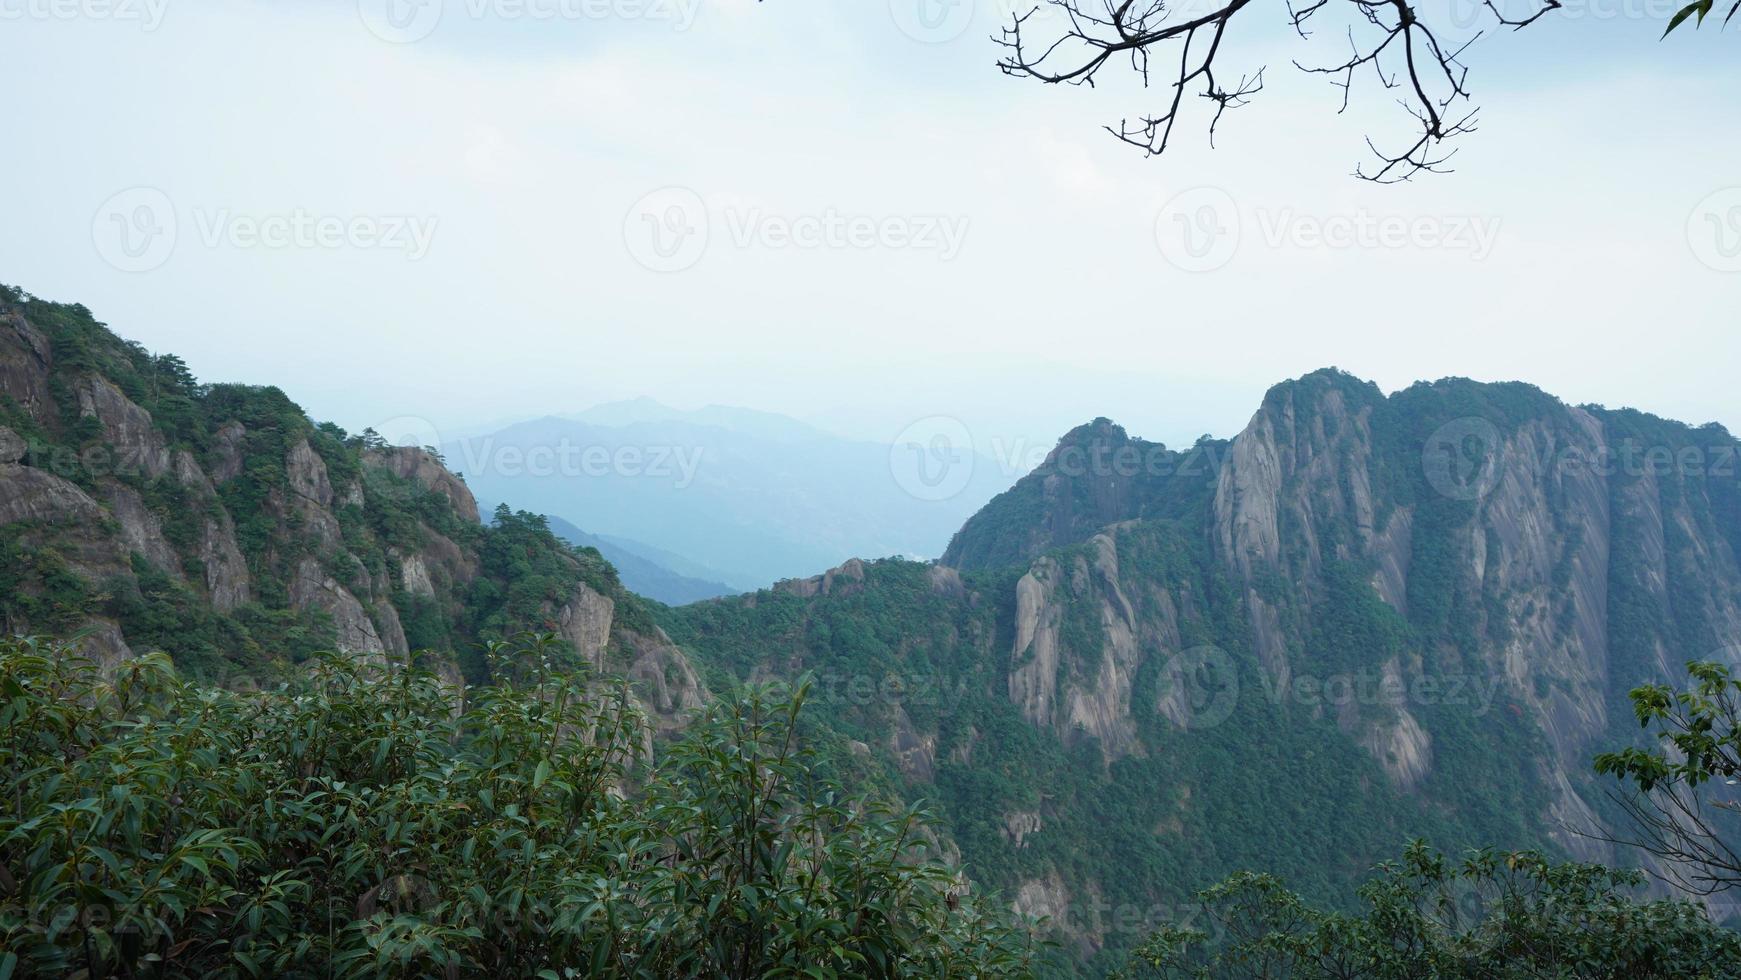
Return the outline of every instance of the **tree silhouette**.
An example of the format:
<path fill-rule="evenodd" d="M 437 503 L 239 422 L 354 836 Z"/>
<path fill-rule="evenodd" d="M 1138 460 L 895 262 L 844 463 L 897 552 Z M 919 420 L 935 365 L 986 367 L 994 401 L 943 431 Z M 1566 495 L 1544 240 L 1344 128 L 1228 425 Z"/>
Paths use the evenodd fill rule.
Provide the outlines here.
<path fill-rule="evenodd" d="M 1155 156 L 1168 148 L 1189 92 L 1211 103 L 1208 128 L 1212 144 L 1215 130 L 1226 110 L 1243 106 L 1263 88 L 1263 71 L 1239 75 L 1235 82 L 1216 70 L 1231 23 L 1253 0 L 1209 0 L 1214 6 L 1203 12 L 1181 10 L 1162 0 L 1043 0 L 1043 6 L 1058 9 L 1066 26 L 1054 36 L 1037 37 L 1039 6 L 1016 16 L 995 40 L 1006 50 L 998 64 L 1005 74 L 1044 82 L 1095 85 L 1099 73 L 1111 63 L 1126 64 L 1149 86 L 1153 69 L 1171 91 L 1163 111 L 1106 127 L 1114 136 Z M 1370 71 L 1380 89 L 1394 92 L 1401 107 L 1415 120 L 1413 141 L 1383 149 L 1368 137 L 1377 164 L 1357 166 L 1354 175 L 1381 183 L 1403 182 L 1422 172 L 1442 172 L 1455 151 L 1447 142 L 1474 131 L 1477 109 L 1471 104 L 1462 54 L 1489 29 L 1522 29 L 1561 5 L 1560 0 L 1529 0 L 1536 5 L 1522 17 L 1509 17 L 1491 0 L 1483 0 L 1474 13 L 1488 26 L 1466 40 L 1451 43 L 1407 0 L 1312 0 L 1299 7 L 1289 0 L 1288 20 L 1302 41 L 1311 38 L 1314 25 L 1339 14 L 1344 16 L 1349 51 L 1345 57 L 1314 65 L 1294 63 L 1305 72 L 1326 75 L 1342 92 L 1342 111 L 1358 77 Z"/>

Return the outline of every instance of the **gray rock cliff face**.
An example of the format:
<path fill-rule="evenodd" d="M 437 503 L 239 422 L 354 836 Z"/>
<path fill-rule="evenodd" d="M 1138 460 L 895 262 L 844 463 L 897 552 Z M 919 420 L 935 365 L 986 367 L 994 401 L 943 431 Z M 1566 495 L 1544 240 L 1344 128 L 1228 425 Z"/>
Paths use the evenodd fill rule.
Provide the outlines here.
<path fill-rule="evenodd" d="M 578 587 L 574 596 L 556 612 L 554 617 L 560 635 L 572 645 L 578 654 L 597 670 L 604 670 L 606 647 L 610 639 L 614 612 L 614 602 L 583 584 Z"/>
<path fill-rule="evenodd" d="M 314 506 L 324 510 L 331 510 L 334 500 L 334 494 L 325 463 L 313 450 L 305 439 L 292 446 L 286 461 L 286 472 L 290 488 L 296 495 Z"/>
<path fill-rule="evenodd" d="M 1034 564 L 1018 583 L 1016 589 L 1016 628 L 1008 686 L 1010 697 L 1030 724 L 1044 728 L 1052 727 L 1056 707 L 1060 661 L 1059 628 L 1064 608 L 1057 597 L 1066 585 L 1063 572 L 1057 562 L 1049 558 L 1042 558 Z"/>
<path fill-rule="evenodd" d="M 336 632 L 335 644 L 338 651 L 366 654 L 381 654 L 388 650 L 377 627 L 360 601 L 334 578 L 323 571 L 318 561 L 312 558 L 304 558 L 298 564 L 290 586 L 290 600 L 297 608 L 321 612 L 330 617 Z"/>
<path fill-rule="evenodd" d="M 427 563 L 421 554 L 400 555 L 400 574 L 404 589 L 411 595 L 426 598 L 433 598 L 436 593 Z"/>
<path fill-rule="evenodd" d="M 624 644 L 631 655 L 626 675 L 630 681 L 632 694 L 646 712 L 656 732 L 667 733 L 681 729 L 707 701 L 708 693 L 689 659 L 662 630 L 656 629 L 652 636 L 630 633 L 624 635 Z"/>
<path fill-rule="evenodd" d="M 28 449 L 28 445 L 25 439 L 8 427 L 0 426 L 0 464 L 9 464 L 16 463 L 24 457 Z"/>
<path fill-rule="evenodd" d="M 1741 659 L 1741 458 L 1729 433 L 1663 422 L 1637 413 L 1567 405 L 1529 387 L 1449 380 L 1389 394 L 1336 372 L 1324 372 L 1276 387 L 1223 455 L 1207 494 L 1192 484 L 1152 482 L 1138 492 L 1111 476 L 1037 471 L 971 521 L 942 563 L 924 569 L 916 598 L 905 572 L 843 591 L 824 576 L 779 587 L 829 611 L 810 620 L 837 636 L 843 611 L 868 589 L 874 601 L 940 605 L 922 656 L 946 646 L 956 662 L 994 665 L 985 686 L 1067 751 L 1091 740 L 1110 780 L 1134 766 L 1160 766 L 1193 742 L 1212 754 L 1244 739 L 1180 679 L 1194 671 L 1227 678 L 1244 722 L 1310 731 L 1311 744 L 1336 744 L 1338 772 L 1409 822 L 1414 809 L 1481 811 L 1461 790 L 1472 771 L 1516 789 L 1521 808 L 1505 811 L 1573 857 L 1610 862 L 1616 855 L 1602 842 L 1605 787 L 1592 777 L 1592 756 L 1632 737 L 1626 693 L 1641 682 L 1678 679 L 1687 658 Z M 946 781 L 940 767 L 976 765 L 985 751 L 978 732 L 892 712 L 866 715 L 883 756 L 911 782 Z M 1023 865 L 1019 881 L 1005 883 L 1029 911 L 1105 886 L 1068 867 Z M 1040 801 L 1021 797 L 989 817 L 1010 850 L 1033 845 Z M 757 668 L 766 677 L 826 666 L 828 651 L 793 640 Z M 1157 800 L 1156 837 L 1177 836 L 1189 823 L 1196 775 L 1181 778 L 1176 800 Z M 1124 435 L 1096 422 L 1071 433 L 1083 452 L 1120 445 Z M 997 609 L 994 639 L 956 634 L 970 609 Z M 1338 680 L 1363 685 L 1347 698 L 1321 694 Z M 1109 520 L 1089 534 L 1070 523 L 1085 513 Z M 896 638 L 877 638 L 898 659 L 907 646 Z M 1254 763 L 1287 772 L 1288 758 Z"/>
<path fill-rule="evenodd" d="M 475 498 L 465 482 L 428 451 L 414 447 L 389 447 L 367 453 L 366 461 L 379 466 L 402 478 L 414 480 L 446 497 L 458 515 L 474 523 L 479 520 L 479 511 Z"/>
<path fill-rule="evenodd" d="M 9 290 L 0 294 L 0 541 L 31 566 L 3 611 L 5 629 L 66 634 L 83 627 L 85 650 L 109 663 L 161 644 L 205 667 L 266 659 L 324 647 L 373 657 L 410 653 L 408 631 L 434 647 L 434 666 L 457 682 L 457 653 L 474 641 L 470 589 L 484 573 L 486 537 L 472 493 L 437 455 L 419 448 L 363 448 L 329 427 L 314 425 L 277 389 L 237 385 L 199 386 L 177 366 L 115 337 L 80 308 L 44 304 Z M 564 551 L 556 539 L 532 539 L 529 550 L 589 583 L 543 610 L 550 625 L 601 673 L 627 677 L 633 696 L 650 720 L 647 737 L 682 726 L 708 695 L 694 666 L 638 605 L 625 618 L 622 602 L 637 603 L 608 568 Z M 518 571 L 492 568 L 482 603 L 515 584 Z M 849 587 L 856 571 L 851 562 L 821 579 Z M 536 627 L 516 608 L 505 617 L 519 627 Z M 416 491 L 418 485 L 445 500 L 448 512 Z M 40 308 L 44 330 L 25 317 Z M 57 365 L 55 349 L 78 353 Z M 150 611 L 140 603 L 168 603 L 172 608 Z"/>
<path fill-rule="evenodd" d="M 1221 557 L 1245 585 L 1245 599 L 1258 652 L 1276 684 L 1287 685 L 1293 672 L 1293 647 L 1306 631 L 1305 610 L 1295 609 L 1290 616 L 1274 606 L 1258 586 L 1263 576 L 1283 576 L 1310 591 L 1320 585 L 1325 559 L 1376 558 L 1388 553 L 1393 567 L 1404 562 L 1383 546 L 1400 530 L 1387 523 L 1383 536 L 1378 533 L 1371 475 L 1372 441 L 1370 403 L 1356 403 L 1354 395 L 1331 389 L 1310 409 L 1297 403 L 1295 388 L 1285 386 L 1272 393 L 1244 431 L 1236 438 L 1220 475 L 1213 503 L 1213 534 Z M 1393 592 L 1407 593 L 1401 580 L 1391 583 Z M 1326 541 L 1336 539 L 1326 555 Z"/>
<path fill-rule="evenodd" d="M 289 493 L 275 495 L 275 502 L 278 509 L 301 523 L 306 533 L 315 539 L 316 546 L 325 553 L 342 549 L 342 529 L 333 509 L 334 495 L 325 463 L 304 440 L 291 447 L 285 462 Z"/>
<path fill-rule="evenodd" d="M 0 392 L 5 394 L 36 422 L 46 424 L 53 420 L 52 400 L 48 386 L 49 369 L 53 361 L 52 348 L 47 338 L 21 315 L 14 313 L 0 313 Z"/>
<path fill-rule="evenodd" d="M 1311 630 L 1326 559 L 1353 559 L 1372 566 L 1371 584 L 1376 595 L 1406 618 L 1416 551 L 1437 546 L 1458 557 L 1454 590 L 1473 598 L 1462 614 L 1477 659 L 1463 669 L 1525 704 L 1553 748 L 1542 778 L 1561 790 L 1550 823 L 1587 823 L 1588 801 L 1574 797 L 1611 722 L 1610 713 L 1642 674 L 1616 675 L 1611 648 L 1619 626 L 1611 614 L 1613 579 L 1622 566 L 1638 569 L 1631 586 L 1672 623 L 1671 603 L 1694 603 L 1711 639 L 1741 627 L 1735 553 L 1711 515 L 1714 505 L 1701 482 L 1676 481 L 1673 503 L 1658 479 L 1604 462 L 1626 457 L 1626 447 L 1609 416 L 1541 399 L 1536 414 L 1506 425 L 1460 417 L 1445 426 L 1479 435 L 1480 467 L 1467 483 L 1443 488 L 1461 509 L 1433 542 L 1420 540 L 1417 509 L 1446 503 L 1427 498 L 1384 499 L 1373 419 L 1385 406 L 1338 388 L 1309 394 L 1299 385 L 1278 390 L 1234 443 L 1215 498 L 1214 531 L 1219 556 L 1244 585 L 1252 634 L 1266 665 L 1282 681 L 1301 667 L 1296 642 Z M 1432 773 L 1432 737 L 1403 705 L 1339 718 L 1399 786 L 1412 788 Z M 1659 675 L 1672 678 L 1680 662 L 1705 650 L 1673 650 L 1660 632 L 1650 654 Z M 1297 583 L 1305 600 L 1283 610 L 1266 601 L 1261 584 L 1267 576 Z M 1384 674 L 1400 688 L 1419 676 L 1420 662 L 1406 658 L 1383 665 Z M 1680 585 L 1693 587 L 1671 601 L 1670 566 L 1677 561 L 1698 575 L 1682 575 Z M 1416 457 L 1385 460 L 1391 467 L 1433 465 L 1431 442 Z M 1569 830 L 1557 836 L 1574 853 L 1584 847 Z M 1683 554 L 1671 558 L 1670 540 L 1678 542 Z"/>
<path fill-rule="evenodd" d="M 1179 607 L 1171 583 L 1148 581 L 1128 582 L 1120 570 L 1119 540 L 1126 526 L 1116 525 L 1090 539 L 1085 549 L 1065 566 L 1051 556 L 1036 561 L 1017 584 L 1015 602 L 1015 639 L 1009 677 L 1009 695 L 1030 724 L 1050 729 L 1068 745 L 1087 737 L 1095 739 L 1106 762 L 1146 751 L 1138 734 L 1137 711 L 1156 712 L 1182 727 L 1189 725 L 1190 706 L 1165 697 L 1142 708 L 1135 703 L 1136 678 L 1146 665 L 1156 666 L 1183 652 Z M 1072 648 L 1063 636 L 1067 616 L 1082 617 L 1094 645 L 1091 649 Z"/>
<path fill-rule="evenodd" d="M 45 470 L 17 464 L 0 464 L 0 527 L 22 525 L 22 543 L 32 547 L 52 546 L 71 568 L 93 581 L 127 570 L 128 555 L 118 536 L 109 530 L 110 513 L 80 487 Z"/>
<path fill-rule="evenodd" d="M 97 420 L 103 432 L 103 438 L 110 455 L 105 465 L 116 473 L 154 478 L 164 475 L 171 467 L 170 454 L 160 433 L 156 430 L 149 413 L 126 397 L 113 383 L 101 377 L 87 376 L 75 388 L 81 416 Z"/>
<path fill-rule="evenodd" d="M 847 561 L 843 564 L 820 575 L 802 579 L 789 579 L 776 582 L 773 588 L 777 591 L 808 598 L 820 595 L 849 595 L 862 588 L 865 573 L 862 561 L 855 558 Z"/>
<path fill-rule="evenodd" d="M 202 515 L 196 558 L 204 573 L 204 583 L 209 601 L 217 611 L 227 613 L 252 600 L 251 574 L 236 540 L 233 519 L 219 502 L 215 488 L 188 452 L 174 454 L 173 464 L 176 477 L 187 491 Z"/>
<path fill-rule="evenodd" d="M 184 579 L 184 558 L 166 537 L 162 518 L 148 507 L 134 485 L 165 478 L 182 484 L 201 516 L 199 540 L 190 555 L 203 569 L 203 587 L 216 608 L 227 612 L 250 599 L 250 577 L 227 512 L 219 505 L 211 484 L 189 452 L 171 452 L 148 414 L 105 378 L 86 377 L 73 389 L 79 415 L 97 422 L 103 442 L 87 455 L 54 457 L 57 466 L 71 459 L 101 486 L 102 513 L 94 516 L 88 505 L 96 502 L 84 490 L 48 470 L 21 466 L 25 442 L 8 428 L 0 439 L 0 453 L 11 466 L 9 506 L 0 511 L 0 523 L 43 522 L 69 530 L 61 545 L 74 542 L 75 564 L 92 575 L 126 574 L 128 555 L 134 552 L 174 579 Z M 19 374 L 13 385 L 24 393 L 47 388 Z M 99 526 L 112 521 L 118 536 L 111 542 L 101 542 Z M 46 358 L 23 362 L 40 370 L 48 364 Z M 57 421 L 45 413 L 45 424 Z"/>
<path fill-rule="evenodd" d="M 618 675 L 627 678 L 632 701 L 647 717 L 646 741 L 650 748 L 652 736 L 677 731 L 686 725 L 695 711 L 705 706 L 708 694 L 688 656 L 657 626 L 650 634 L 625 629 L 615 621 L 615 602 L 583 584 L 577 588 L 573 597 L 553 614 L 558 633 L 602 676 Z"/>
<path fill-rule="evenodd" d="M 80 525 L 93 524 L 103 519 L 103 509 L 81 488 L 44 470 L 15 464 L 0 464 L 0 486 L 5 488 L 0 495 L 0 525 L 28 522 L 56 525 Z"/>
<path fill-rule="evenodd" d="M 246 430 L 241 423 L 232 421 L 221 426 L 215 436 L 212 454 L 215 461 L 211 473 L 211 482 L 215 484 L 223 484 L 233 479 L 240 474 L 243 466 L 242 445 Z"/>
<path fill-rule="evenodd" d="M 137 492 L 123 485 L 111 485 L 108 503 L 110 513 L 118 524 L 123 546 L 133 552 L 139 553 L 160 570 L 179 580 L 183 578 L 179 555 L 164 536 L 159 518 L 147 508 Z"/>

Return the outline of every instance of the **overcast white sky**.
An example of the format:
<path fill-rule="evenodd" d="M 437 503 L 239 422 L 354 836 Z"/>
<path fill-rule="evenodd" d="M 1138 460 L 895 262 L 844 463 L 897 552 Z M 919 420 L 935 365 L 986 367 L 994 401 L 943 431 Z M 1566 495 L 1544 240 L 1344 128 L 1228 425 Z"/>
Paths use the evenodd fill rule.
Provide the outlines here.
<path fill-rule="evenodd" d="M 0 279 L 49 298 L 83 302 L 125 336 L 184 357 L 202 378 L 279 384 L 314 414 L 354 429 L 401 415 L 427 418 L 445 433 L 645 394 L 681 407 L 723 402 L 786 413 L 885 442 L 919 416 L 962 417 L 979 438 L 1047 440 L 1097 414 L 1169 443 L 1239 430 L 1271 383 L 1333 364 L 1392 388 L 1447 375 L 1528 380 L 1572 401 L 1598 401 L 1741 430 L 1741 329 L 1740 35 L 1711 28 L 1656 41 L 1671 7 L 1659 0 L 1585 0 L 1521 33 L 1486 38 L 1466 59 L 1482 119 L 1450 174 L 1395 188 L 1353 181 L 1365 134 L 1403 138 L 1409 121 L 1369 84 L 1340 117 L 1336 92 L 1287 62 L 1337 57 L 1345 43 L 1333 28 L 1304 43 L 1287 35 L 1281 3 L 1261 0 L 1230 39 L 1226 72 L 1268 64 L 1266 91 L 1224 122 L 1215 150 L 1191 127 L 1165 159 L 1145 160 L 1097 128 L 1161 100 L 1120 84 L 1094 92 L 1003 79 L 987 36 L 1010 3 L 958 0 L 927 30 L 912 0 L 569 0 L 555 18 L 527 16 L 520 0 L 446 0 L 439 22 L 408 20 L 409 44 L 382 41 L 384 1 L 0 0 L 0 89 L 10 93 L 0 165 Z M 269 248 L 252 238 L 298 217 L 336 219 L 327 242 Z M 841 244 L 791 244 L 813 219 L 863 224 Z M 1180 218 L 1222 229 L 1201 257 L 1182 250 Z M 1312 237 L 1360 225 L 1401 237 L 1329 247 Z"/>

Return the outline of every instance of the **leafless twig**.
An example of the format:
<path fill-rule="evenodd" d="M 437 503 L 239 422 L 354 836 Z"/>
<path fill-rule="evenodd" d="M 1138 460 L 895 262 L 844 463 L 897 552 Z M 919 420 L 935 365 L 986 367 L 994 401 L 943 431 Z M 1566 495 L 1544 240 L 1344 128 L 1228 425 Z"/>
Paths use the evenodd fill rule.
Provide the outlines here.
<path fill-rule="evenodd" d="M 1211 0 L 1219 5 L 1203 13 L 1179 14 L 1164 0 L 1041 0 L 1042 5 L 1062 13 L 1063 27 L 1037 44 L 1029 43 L 1040 28 L 1034 18 L 1041 6 L 1015 16 L 994 40 L 1005 50 L 998 65 L 1006 75 L 1093 87 L 1101 71 L 1116 58 L 1149 85 L 1152 55 L 1161 55 L 1171 43 L 1177 45 L 1177 61 L 1168 58 L 1164 76 L 1170 94 L 1163 112 L 1105 127 L 1117 138 L 1140 148 L 1148 155 L 1160 155 L 1169 146 L 1188 91 L 1214 104 L 1206 126 L 1211 142 L 1226 110 L 1246 105 L 1263 87 L 1262 69 L 1225 84 L 1215 70 L 1232 22 L 1253 0 Z M 1386 150 L 1368 138 L 1376 164 L 1356 167 L 1356 176 L 1382 183 L 1405 181 L 1422 172 L 1443 172 L 1454 151 L 1443 144 L 1475 130 L 1476 110 L 1469 106 L 1468 70 L 1459 59 L 1480 33 L 1455 46 L 1445 44 L 1435 29 L 1421 20 L 1411 0 L 1315 0 L 1298 7 L 1288 0 L 1286 16 L 1301 41 L 1311 38 L 1310 23 L 1330 9 L 1350 13 L 1349 57 L 1329 65 L 1297 65 L 1309 73 L 1327 75 L 1341 91 L 1344 111 L 1357 75 L 1369 66 L 1382 89 L 1397 91 L 1399 104 L 1415 120 L 1418 135 L 1406 148 Z M 1489 0 L 1481 0 L 1495 24 L 1521 30 L 1561 4 L 1561 0 L 1531 0 L 1541 6 L 1525 18 L 1510 18 Z"/>

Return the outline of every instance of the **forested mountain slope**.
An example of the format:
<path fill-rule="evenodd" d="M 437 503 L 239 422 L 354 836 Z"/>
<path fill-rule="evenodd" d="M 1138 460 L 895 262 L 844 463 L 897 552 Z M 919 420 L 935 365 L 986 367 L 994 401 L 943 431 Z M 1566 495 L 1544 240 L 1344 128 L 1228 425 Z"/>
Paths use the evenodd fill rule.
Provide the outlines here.
<path fill-rule="evenodd" d="M 485 525 L 465 484 L 427 450 L 381 445 L 310 420 L 282 391 L 271 387 L 199 384 L 173 355 L 155 355 L 112 334 L 81 306 L 47 303 L 8 287 L 0 292 L 0 611 L 7 633 L 87 634 L 86 649 L 110 660 L 161 648 L 195 676 L 271 678 L 323 648 L 362 653 L 428 651 L 474 680 L 484 679 L 479 643 L 529 629 L 557 632 L 575 656 L 634 676 L 652 708 L 670 718 L 700 703 L 703 691 L 694 671 L 653 622 L 648 604 L 622 587 L 613 568 L 594 550 L 570 548 L 552 535 L 542 517 L 500 509 Z"/>
<path fill-rule="evenodd" d="M 198 384 L 178 360 L 118 339 L 80 306 L 49 303 L 0 290 L 0 613 L 6 633 L 85 634 L 86 649 L 109 661 L 161 648 L 188 674 L 215 681 L 284 676 L 321 648 L 381 655 L 423 650 L 443 672 L 490 680 L 480 645 L 524 629 L 555 631 L 572 657 L 631 678 L 636 696 L 666 730 L 735 680 L 816 677 L 801 733 L 825 770 L 870 793 L 933 801 L 967 875 L 1059 931 L 1058 969 L 1106 967 L 1160 923 L 1188 919 L 1192 893 L 1241 868 L 1278 872 L 1308 896 L 1344 902 L 1370 867 L 1419 835 L 1443 849 L 1538 846 L 1587 860 L 1631 862 L 1599 839 L 1615 817 L 1590 758 L 1638 737 L 1625 694 L 1638 683 L 1675 678 L 1689 658 L 1741 663 L 1741 464 L 1733 436 L 1632 412 L 1569 406 L 1529 386 L 1446 380 L 1391 394 L 1332 370 L 1276 386 L 1239 436 L 1170 451 L 1099 419 L 1070 432 L 1044 464 L 965 523 L 942 562 L 858 561 L 746 595 L 669 609 L 633 595 L 598 551 L 564 545 L 542 517 L 501 508 L 484 523 L 465 483 L 428 450 L 391 447 L 314 422 L 277 388 Z"/>
<path fill-rule="evenodd" d="M 1741 468 L 1734 438 L 1715 425 L 1697 429 L 1630 411 L 1571 407 L 1527 385 L 1440 381 L 1392 394 L 1329 370 L 1275 387 L 1238 438 L 1176 455 L 1100 419 L 1069 434 L 1046 464 L 967 523 L 941 565 L 851 562 L 826 577 L 668 612 L 668 629 L 692 651 L 747 675 L 811 670 L 834 681 L 837 726 L 901 766 L 909 794 L 939 800 L 971 874 L 1006 891 L 1020 908 L 1059 920 L 1077 953 L 1090 957 L 1141 938 L 1137 921 L 1180 911 L 1192 890 L 1240 867 L 1279 872 L 1311 892 L 1345 898 L 1357 876 L 1417 834 L 1445 847 L 1538 845 L 1590 860 L 1632 861 L 1599 840 L 1610 803 L 1589 769 L 1593 754 L 1636 737 L 1625 694 L 1637 683 L 1676 677 L 1688 658 L 1741 659 Z"/>

